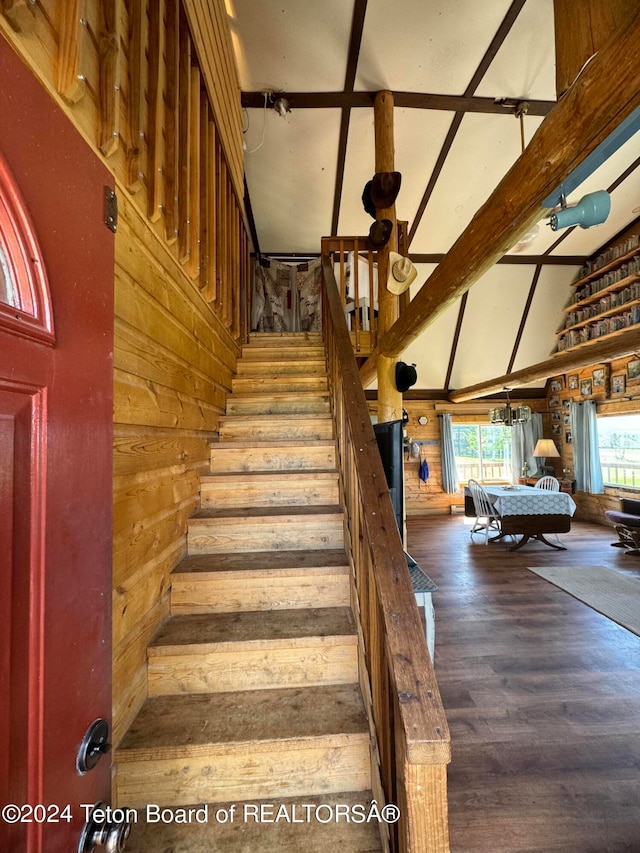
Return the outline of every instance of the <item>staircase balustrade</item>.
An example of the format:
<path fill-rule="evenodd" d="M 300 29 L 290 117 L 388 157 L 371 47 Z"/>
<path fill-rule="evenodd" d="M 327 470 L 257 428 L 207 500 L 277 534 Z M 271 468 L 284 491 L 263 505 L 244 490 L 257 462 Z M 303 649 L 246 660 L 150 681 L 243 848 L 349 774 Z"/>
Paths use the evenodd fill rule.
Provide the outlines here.
<path fill-rule="evenodd" d="M 345 542 L 352 569 L 354 608 L 362 644 L 360 678 L 377 751 L 380 790 L 374 793 L 399 809 L 399 820 L 389 825 L 389 842 L 392 853 L 444 853 L 449 850 L 446 776 L 450 753 L 449 731 L 416 602 L 361 381 L 344 312 L 344 287 L 337 284 L 333 261 L 324 252 L 333 250 L 328 239 L 323 242 L 323 323 L 332 409 L 335 424 L 345 515 Z"/>

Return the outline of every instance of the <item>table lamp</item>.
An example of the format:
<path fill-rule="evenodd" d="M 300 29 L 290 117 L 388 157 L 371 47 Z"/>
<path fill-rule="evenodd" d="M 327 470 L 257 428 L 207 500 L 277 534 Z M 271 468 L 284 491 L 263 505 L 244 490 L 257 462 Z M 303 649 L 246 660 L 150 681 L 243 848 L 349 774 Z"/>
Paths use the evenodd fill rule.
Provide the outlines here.
<path fill-rule="evenodd" d="M 543 439 L 538 440 L 534 449 L 533 454 L 534 457 L 543 459 L 541 467 L 542 474 L 553 473 L 553 467 L 549 466 L 550 471 L 546 470 L 547 466 L 545 464 L 546 458 L 551 457 L 559 458 L 560 456 L 554 441 L 551 439 Z"/>

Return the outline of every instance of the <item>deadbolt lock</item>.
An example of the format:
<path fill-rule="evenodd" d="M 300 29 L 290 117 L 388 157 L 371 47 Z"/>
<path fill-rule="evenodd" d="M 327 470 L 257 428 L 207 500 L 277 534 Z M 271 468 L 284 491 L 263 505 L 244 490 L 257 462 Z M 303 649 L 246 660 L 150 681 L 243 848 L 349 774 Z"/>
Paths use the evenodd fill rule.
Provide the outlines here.
<path fill-rule="evenodd" d="M 109 731 L 109 724 L 103 719 L 99 718 L 92 723 L 84 736 L 77 755 L 76 765 L 79 772 L 83 774 L 94 768 L 102 756 L 111 751 L 111 745 L 108 741 Z"/>

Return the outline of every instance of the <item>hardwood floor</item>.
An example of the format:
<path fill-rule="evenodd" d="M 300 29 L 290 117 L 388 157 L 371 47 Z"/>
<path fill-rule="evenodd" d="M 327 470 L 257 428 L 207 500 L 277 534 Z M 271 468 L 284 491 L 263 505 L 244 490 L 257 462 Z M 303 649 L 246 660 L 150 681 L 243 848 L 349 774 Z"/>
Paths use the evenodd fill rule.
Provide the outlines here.
<path fill-rule="evenodd" d="M 558 552 L 536 542 L 510 554 L 510 542 L 485 545 L 477 535 L 477 545 L 470 542 L 468 524 L 462 516 L 409 517 L 407 550 L 439 586 L 433 597 L 436 614 L 436 672 L 451 731 L 453 759 L 449 769 L 450 836 L 452 853 L 550 853 L 616 853 L 640 851 L 640 638 L 527 570 L 527 566 L 560 565 L 603 565 L 638 579 L 640 596 L 640 559 L 610 546 L 612 531 L 607 527 L 577 522 L 561 538 L 569 550 Z"/>

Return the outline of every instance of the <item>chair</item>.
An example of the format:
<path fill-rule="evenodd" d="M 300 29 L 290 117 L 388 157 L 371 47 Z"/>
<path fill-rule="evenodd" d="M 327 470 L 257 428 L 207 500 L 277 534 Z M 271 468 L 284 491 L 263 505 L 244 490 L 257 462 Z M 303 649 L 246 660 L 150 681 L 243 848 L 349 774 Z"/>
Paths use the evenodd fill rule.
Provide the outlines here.
<path fill-rule="evenodd" d="M 557 478 L 550 475 L 546 475 L 540 478 L 539 478 L 534 487 L 535 488 L 549 491 L 560 492 L 560 484 Z M 561 540 L 558 534 L 554 534 L 557 542 L 561 544 Z"/>
<path fill-rule="evenodd" d="M 536 483 L 534 487 L 538 489 L 542 489 L 556 492 L 560 491 L 560 484 L 557 478 L 551 475 L 547 475 L 540 478 Z"/>
<path fill-rule="evenodd" d="M 485 545 L 488 544 L 490 529 L 501 533 L 500 520 L 500 516 L 492 505 L 488 495 L 484 489 L 476 480 L 470 479 L 468 485 L 472 496 L 476 518 L 470 533 L 471 539 L 476 532 L 485 531 Z M 484 524 L 480 523 L 481 518 L 485 520 Z"/>

